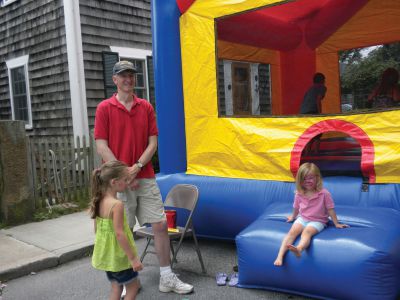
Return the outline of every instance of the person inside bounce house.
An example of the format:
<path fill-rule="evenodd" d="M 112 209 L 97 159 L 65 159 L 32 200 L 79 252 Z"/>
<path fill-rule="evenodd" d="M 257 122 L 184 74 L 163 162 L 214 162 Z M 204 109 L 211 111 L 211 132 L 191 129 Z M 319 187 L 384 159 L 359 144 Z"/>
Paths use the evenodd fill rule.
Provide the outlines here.
<path fill-rule="evenodd" d="M 379 108 L 384 108 L 396 106 L 400 105 L 400 86 L 398 82 L 399 80 L 399 72 L 394 68 L 387 68 L 382 74 L 381 79 L 378 85 L 374 89 L 368 98 L 368 103 L 370 107 Z"/>

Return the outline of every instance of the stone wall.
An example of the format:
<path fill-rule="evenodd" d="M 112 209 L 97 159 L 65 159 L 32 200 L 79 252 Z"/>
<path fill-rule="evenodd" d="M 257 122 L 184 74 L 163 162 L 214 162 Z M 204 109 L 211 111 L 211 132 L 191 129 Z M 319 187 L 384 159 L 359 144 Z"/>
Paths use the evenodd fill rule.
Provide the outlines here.
<path fill-rule="evenodd" d="M 34 207 L 30 162 L 28 158 L 29 151 L 28 146 L 24 122 L 20 121 L 0 121 L 0 222 L 9 225 L 17 224 L 26 222 L 32 219 L 33 215 Z"/>

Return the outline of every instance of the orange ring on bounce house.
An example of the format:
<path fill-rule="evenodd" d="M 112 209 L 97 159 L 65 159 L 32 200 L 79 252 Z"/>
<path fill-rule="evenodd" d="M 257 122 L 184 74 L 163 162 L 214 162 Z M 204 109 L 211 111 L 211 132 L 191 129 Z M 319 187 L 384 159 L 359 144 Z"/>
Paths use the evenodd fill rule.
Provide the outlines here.
<path fill-rule="evenodd" d="M 375 157 L 374 145 L 368 136 L 361 128 L 350 122 L 332 119 L 330 120 L 325 120 L 317 123 L 308 128 L 299 138 L 296 142 L 291 153 L 290 169 L 294 177 L 295 176 L 300 165 L 301 155 L 304 148 L 311 139 L 320 134 L 331 131 L 336 131 L 345 133 L 358 141 L 361 147 L 361 170 L 364 177 L 369 179 L 369 183 L 375 183 L 376 179 L 374 164 L 374 155 Z"/>

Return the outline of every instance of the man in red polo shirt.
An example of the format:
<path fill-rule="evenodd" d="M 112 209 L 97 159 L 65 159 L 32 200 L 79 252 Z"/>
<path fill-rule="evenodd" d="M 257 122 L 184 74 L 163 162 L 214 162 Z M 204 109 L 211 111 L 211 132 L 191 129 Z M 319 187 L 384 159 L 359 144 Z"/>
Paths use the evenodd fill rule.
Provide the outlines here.
<path fill-rule="evenodd" d="M 170 265 L 170 243 L 167 230 L 166 218 L 160 192 L 156 182 L 151 159 L 157 148 L 157 138 L 158 132 L 153 107 L 148 101 L 139 98 L 133 93 L 136 69 L 130 61 L 120 61 L 113 66 L 113 81 L 117 87 L 117 93 L 110 98 L 103 101 L 97 106 L 95 121 L 95 135 L 97 151 L 104 161 L 117 160 L 125 162 L 129 167 L 130 174 L 137 179 L 135 186 L 118 195 L 125 204 L 128 216 L 129 226 L 133 228 L 136 216 L 141 226 L 146 223 L 151 223 L 155 236 L 155 247 L 160 265 L 160 278 L 159 291 L 164 292 L 173 291 L 180 294 L 185 294 L 193 291 L 193 286 L 182 282 L 172 271 Z"/>

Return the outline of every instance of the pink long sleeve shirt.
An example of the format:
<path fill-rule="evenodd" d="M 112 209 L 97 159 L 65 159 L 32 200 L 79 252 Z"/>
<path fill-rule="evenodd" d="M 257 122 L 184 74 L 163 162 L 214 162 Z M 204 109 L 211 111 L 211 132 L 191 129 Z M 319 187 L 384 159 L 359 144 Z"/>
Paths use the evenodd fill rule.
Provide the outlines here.
<path fill-rule="evenodd" d="M 328 209 L 334 208 L 334 203 L 332 198 L 330 192 L 325 189 L 320 190 L 322 191 L 316 192 L 310 199 L 296 192 L 293 207 L 299 210 L 299 215 L 307 221 L 316 221 L 321 222 L 326 224 L 329 220 Z"/>

